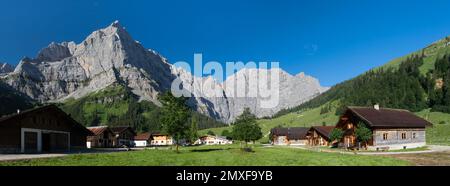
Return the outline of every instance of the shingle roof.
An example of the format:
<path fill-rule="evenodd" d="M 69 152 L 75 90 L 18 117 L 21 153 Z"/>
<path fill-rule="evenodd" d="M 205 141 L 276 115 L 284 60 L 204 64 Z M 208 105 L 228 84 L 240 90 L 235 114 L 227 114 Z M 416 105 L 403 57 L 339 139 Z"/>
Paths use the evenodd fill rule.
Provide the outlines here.
<path fill-rule="evenodd" d="M 287 136 L 288 139 L 306 139 L 307 131 L 308 133 L 309 128 L 303 127 L 292 127 L 290 128 L 274 128 L 271 130 L 271 134 L 273 135 L 282 136 Z"/>
<path fill-rule="evenodd" d="M 113 133 L 118 134 L 124 132 L 124 131 L 129 129 L 130 130 L 134 133 L 135 133 L 133 129 L 131 127 L 127 126 L 116 126 L 114 127 L 109 127 Z"/>
<path fill-rule="evenodd" d="M 108 127 L 106 126 L 98 126 L 94 127 L 87 127 L 87 129 L 91 131 L 93 134 L 93 136 L 97 136 L 103 134 L 104 131 L 108 130 Z"/>
<path fill-rule="evenodd" d="M 336 127 L 334 126 L 314 126 L 310 128 L 314 130 L 318 133 L 324 138 L 327 140 L 329 140 L 330 135 L 331 131 Z"/>
<path fill-rule="evenodd" d="M 424 128 L 433 124 L 421 118 L 406 110 L 399 109 L 381 108 L 378 110 L 374 108 L 370 107 L 348 107 L 348 111 L 352 112 L 356 116 L 367 123 L 370 127 L 381 128 L 379 127 L 394 128 Z"/>
<path fill-rule="evenodd" d="M 151 133 L 149 132 L 145 132 L 147 133 L 142 133 L 135 136 L 134 139 L 135 140 L 149 140 L 151 137 Z"/>
<path fill-rule="evenodd" d="M 26 110 L 21 112 L 17 114 L 15 114 L 4 116 L 0 118 L 0 126 L 5 121 L 18 118 L 25 117 L 29 114 L 31 114 L 37 112 L 43 112 L 47 110 L 54 110 L 58 112 L 63 114 L 73 125 L 75 127 L 80 129 L 88 135 L 92 135 L 92 132 L 82 125 L 73 119 L 70 115 L 66 113 L 55 105 L 53 104 L 49 104 L 51 105 L 48 105 L 36 108 Z"/>

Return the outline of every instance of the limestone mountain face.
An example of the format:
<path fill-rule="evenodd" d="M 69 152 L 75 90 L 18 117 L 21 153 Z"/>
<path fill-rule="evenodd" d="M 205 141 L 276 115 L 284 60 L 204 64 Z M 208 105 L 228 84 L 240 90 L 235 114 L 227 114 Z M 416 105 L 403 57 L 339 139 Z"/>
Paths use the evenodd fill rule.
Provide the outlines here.
<path fill-rule="evenodd" d="M 0 63 L 0 74 L 6 74 L 12 72 L 14 69 L 12 66 L 7 63 Z"/>
<path fill-rule="evenodd" d="M 60 102 L 70 98 L 80 98 L 90 93 L 101 90 L 115 83 L 120 83 L 127 87 L 142 100 L 149 100 L 158 105 L 157 97 L 159 93 L 170 90 L 173 81 L 177 78 L 181 80 L 183 86 L 200 87 L 200 85 L 214 87 L 222 96 L 209 97 L 206 92 L 196 89 L 190 89 L 191 98 L 188 103 L 191 107 L 204 114 L 227 123 L 232 122 L 242 112 L 245 107 L 249 107 L 258 117 L 270 116 L 282 109 L 296 106 L 322 93 L 327 88 L 321 87 L 316 79 L 302 74 L 293 76 L 279 69 L 266 71 L 272 71 L 280 74 L 279 91 L 279 104 L 273 108 L 265 109 L 259 106 L 261 99 L 257 97 L 233 97 L 229 92 L 233 88 L 226 88 L 226 82 L 232 81 L 256 80 L 257 76 L 251 76 L 251 71 L 261 71 L 256 69 L 242 70 L 220 84 L 210 77 L 197 77 L 186 71 L 172 65 L 163 57 L 153 50 L 146 49 L 138 42 L 134 40 L 120 24 L 116 21 L 106 28 L 93 32 L 82 42 L 78 44 L 73 42 L 53 43 L 41 50 L 35 58 L 23 58 L 13 72 L 12 69 L 5 71 L 10 73 L 1 79 L 15 89 L 40 102 Z M 249 82 L 244 85 L 250 86 Z"/>

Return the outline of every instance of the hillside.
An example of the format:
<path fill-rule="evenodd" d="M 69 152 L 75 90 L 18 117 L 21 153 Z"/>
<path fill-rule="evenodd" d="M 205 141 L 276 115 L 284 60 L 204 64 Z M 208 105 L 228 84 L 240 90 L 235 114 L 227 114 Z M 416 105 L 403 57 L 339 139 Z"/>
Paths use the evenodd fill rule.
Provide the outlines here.
<path fill-rule="evenodd" d="M 4 82 L 16 90 L 41 103 L 65 102 L 71 99 L 79 99 L 118 83 L 130 90 L 139 100 L 146 100 L 159 106 L 158 95 L 172 89 L 172 82 L 178 83 L 185 95 L 190 97 L 189 106 L 194 110 L 202 114 L 225 123 L 232 123 L 245 108 L 250 108 L 255 115 L 259 117 L 271 116 L 283 109 L 293 107 L 305 102 L 327 90 L 327 88 L 320 85 L 319 80 L 303 73 L 292 75 L 279 68 L 267 69 L 246 68 L 241 69 L 223 81 L 218 81 L 210 77 L 194 76 L 192 72 L 175 66 L 167 59 L 154 50 L 145 48 L 142 44 L 134 39 L 131 35 L 119 22 L 116 21 L 106 27 L 95 31 L 90 34 L 80 43 L 70 42 L 52 43 L 41 49 L 35 57 L 24 57 L 18 64 L 14 71 L 10 68 L 3 68 L 7 74 L 1 75 Z M 278 84 L 279 90 L 266 90 L 270 95 L 279 94 L 278 104 L 268 108 L 260 105 L 265 101 L 265 95 L 252 96 L 250 90 L 255 82 L 261 83 L 258 79 L 258 74 L 278 74 L 280 80 Z M 112 111 L 111 115 L 116 115 L 120 112 L 127 112 L 120 110 L 106 109 L 106 112 Z M 245 82 L 242 86 L 233 82 Z M 237 91 L 246 95 L 235 95 Z M 240 90 L 248 87 L 247 92 Z"/>
<path fill-rule="evenodd" d="M 58 105 L 76 120 L 86 126 L 96 126 L 100 125 L 119 126 L 133 126 L 138 131 L 144 132 L 147 131 L 155 131 L 160 130 L 159 117 L 161 109 L 150 101 L 139 101 L 137 96 L 132 93 L 129 89 L 122 85 L 118 84 L 114 84 L 100 91 L 95 92 L 79 99 L 70 99 Z M 214 127 L 224 126 L 225 124 L 193 111 L 192 114 L 197 116 L 196 118 L 200 129 Z"/>
<path fill-rule="evenodd" d="M 276 114 L 274 118 L 270 119 L 262 119 L 258 121 L 261 126 L 264 134 L 268 134 L 270 128 L 278 126 L 300 126 L 323 125 L 334 125 L 337 121 L 338 116 L 342 113 L 346 106 L 373 106 L 373 104 L 378 103 L 383 107 L 407 109 L 432 122 L 435 126 L 432 128 L 428 129 L 428 141 L 435 144 L 450 144 L 450 60 L 448 54 L 450 54 L 449 37 L 436 42 L 425 48 L 411 54 L 396 59 L 382 66 L 369 71 L 349 80 L 336 85 L 331 88 L 326 92 L 303 104 L 293 108 L 283 110 Z M 210 129 L 218 134 L 227 128 Z M 267 136 L 260 141 L 267 142 Z"/>
<path fill-rule="evenodd" d="M 18 110 L 16 109 L 25 110 L 33 107 L 35 103 L 25 95 L 17 91 L 16 91 L 6 84 L 0 81 L 0 116 L 6 115 L 9 114 L 14 113 Z"/>

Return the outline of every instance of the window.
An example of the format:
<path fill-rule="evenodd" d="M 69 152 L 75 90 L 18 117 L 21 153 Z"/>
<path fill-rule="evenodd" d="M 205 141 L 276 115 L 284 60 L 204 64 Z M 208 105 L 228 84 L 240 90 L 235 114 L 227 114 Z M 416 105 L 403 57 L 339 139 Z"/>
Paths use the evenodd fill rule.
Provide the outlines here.
<path fill-rule="evenodd" d="M 417 138 L 416 137 L 416 133 L 413 133 L 412 136 L 413 139 Z"/>
<path fill-rule="evenodd" d="M 383 140 L 387 140 L 388 138 L 388 133 L 383 133 Z"/>
<path fill-rule="evenodd" d="M 406 139 L 406 133 L 401 133 L 401 139 Z"/>

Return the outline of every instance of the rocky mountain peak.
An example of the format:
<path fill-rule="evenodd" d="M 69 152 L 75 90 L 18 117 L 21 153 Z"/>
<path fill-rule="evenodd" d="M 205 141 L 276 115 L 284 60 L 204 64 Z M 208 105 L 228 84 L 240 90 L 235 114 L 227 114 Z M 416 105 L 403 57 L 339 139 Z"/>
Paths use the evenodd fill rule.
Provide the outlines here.
<path fill-rule="evenodd" d="M 149 100 L 158 105 L 158 95 L 163 92 L 169 91 L 175 78 L 180 78 L 182 87 L 201 87 L 200 83 L 218 89 L 221 96 L 215 97 L 207 97 L 208 92 L 197 89 L 189 90 L 192 96 L 189 103 L 192 108 L 215 119 L 228 123 L 232 122 L 248 106 L 257 117 L 271 116 L 282 109 L 296 106 L 320 94 L 324 89 L 317 80 L 309 76 L 299 77 L 293 76 L 281 69 L 245 69 L 227 78 L 238 81 L 255 80 L 254 72 L 280 73 L 280 104 L 272 108 L 264 109 L 259 107 L 261 100 L 257 97 L 244 97 L 236 98 L 228 94 L 224 89 L 223 83 L 217 82 L 211 77 L 196 77 L 189 72 L 175 67 L 171 64 L 160 54 L 153 50 L 144 48 L 139 42 L 135 41 L 119 22 L 115 21 L 105 28 L 95 31 L 79 44 L 73 42 L 51 43 L 40 51 L 35 59 L 26 58 L 22 59 L 14 72 L 15 76 L 8 76 L 5 80 L 10 86 L 36 100 L 43 102 L 62 102 L 69 98 L 80 98 L 89 94 L 103 89 L 114 84 L 119 84 L 127 87 L 142 100 Z"/>
<path fill-rule="evenodd" d="M 1 63 L 0 61 L 0 74 L 9 73 L 13 71 L 14 70 L 13 66 L 12 66 L 7 63 Z"/>
<path fill-rule="evenodd" d="M 68 43 L 63 43 L 59 44 L 59 43 L 52 42 L 52 43 L 48 45 L 49 46 L 45 48 L 40 51 L 37 56 L 36 60 L 40 62 L 46 61 L 49 62 L 58 61 L 68 57 L 72 56 L 71 51 L 69 48 Z"/>

